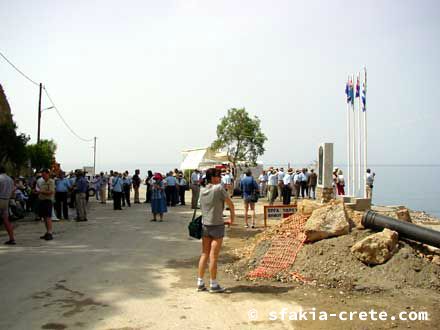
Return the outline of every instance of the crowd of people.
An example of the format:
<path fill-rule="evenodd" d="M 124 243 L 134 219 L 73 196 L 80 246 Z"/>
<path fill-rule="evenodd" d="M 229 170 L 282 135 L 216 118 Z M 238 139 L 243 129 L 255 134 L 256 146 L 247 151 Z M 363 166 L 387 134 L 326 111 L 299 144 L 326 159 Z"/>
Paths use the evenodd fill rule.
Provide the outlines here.
<path fill-rule="evenodd" d="M 273 204 L 277 198 L 286 205 L 291 204 L 291 197 L 300 198 L 298 197 L 316 199 L 317 174 L 311 169 L 304 168 L 295 170 L 290 167 L 286 172 L 283 167 L 278 169 L 270 167 L 267 171 L 262 172 L 258 179 L 259 188 L 262 196 L 266 196 L 270 204 Z"/>
<path fill-rule="evenodd" d="M 9 220 L 12 200 L 16 213 L 20 209 L 34 214 L 36 220 L 44 221 L 46 231 L 40 238 L 48 241 L 53 239 L 53 220 L 70 219 L 69 208 L 76 210 L 75 221 L 87 221 L 87 203 L 92 195 L 104 205 L 109 200 L 113 200 L 113 210 L 118 211 L 125 207 L 131 207 L 131 192 L 134 191 L 133 203 L 137 204 L 141 203 L 139 190 L 142 183 L 146 185 L 145 203 L 151 203 L 152 222 L 162 221 L 169 207 L 185 205 L 185 192 L 192 190 L 191 209 L 201 209 L 202 217 L 202 252 L 199 260 L 197 286 L 198 291 L 208 290 L 203 279 L 209 259 L 210 292 L 225 292 L 217 281 L 217 263 L 225 232 L 225 226 L 233 224 L 235 217 L 235 208 L 231 199 L 238 190 L 243 200 L 245 228 L 249 228 L 249 210 L 252 229 L 256 226 L 255 205 L 260 197 L 266 197 L 269 204 L 273 204 L 277 198 L 286 205 L 290 204 L 292 195 L 296 198 L 316 198 L 317 175 L 313 169 L 296 169 L 271 168 L 261 173 L 256 180 L 250 169 L 246 170 L 236 183 L 232 170 L 213 168 L 204 171 L 194 170 L 186 180 L 183 172 L 176 169 L 165 174 L 149 171 L 145 179 L 141 179 L 140 170 L 136 170 L 131 177 L 128 171 L 123 172 L 111 171 L 107 174 L 102 172 L 94 177 L 89 177 L 80 169 L 67 175 L 61 171 L 56 175 L 45 169 L 26 179 L 22 177 L 14 178 L 7 175 L 4 168 L 0 166 L 0 214 L 9 237 L 5 244 L 15 246 L 14 230 Z M 342 170 L 336 168 L 333 174 L 335 195 L 343 195 L 345 183 Z M 375 174 L 367 169 L 366 190 L 371 199 Z M 231 216 L 225 220 L 223 212 L 225 204 Z"/>

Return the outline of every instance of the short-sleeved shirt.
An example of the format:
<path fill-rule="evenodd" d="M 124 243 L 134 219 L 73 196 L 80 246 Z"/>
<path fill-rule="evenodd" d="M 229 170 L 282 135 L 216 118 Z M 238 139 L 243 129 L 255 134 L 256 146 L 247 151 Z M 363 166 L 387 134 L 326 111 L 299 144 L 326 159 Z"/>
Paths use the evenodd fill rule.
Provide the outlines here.
<path fill-rule="evenodd" d="M 285 177 L 285 172 L 281 171 L 279 171 L 277 175 L 278 175 L 278 181 L 283 181 L 284 175 Z"/>
<path fill-rule="evenodd" d="M 169 186 L 176 186 L 177 182 L 176 178 L 173 176 L 167 176 L 165 179 L 165 181 L 168 187 Z"/>
<path fill-rule="evenodd" d="M 270 174 L 268 180 L 268 185 L 271 186 L 276 186 L 278 182 L 278 175 L 276 174 Z"/>
<path fill-rule="evenodd" d="M 68 192 L 71 186 L 69 179 L 65 178 L 59 178 L 55 180 L 56 190 L 56 192 Z"/>
<path fill-rule="evenodd" d="M 226 191 L 221 184 L 214 185 L 209 184 L 204 188 L 202 188 L 200 195 L 200 202 L 202 214 L 202 223 L 207 226 L 219 225 L 223 225 L 224 223 L 223 217 L 224 203 L 228 195 Z"/>
<path fill-rule="evenodd" d="M 247 176 L 241 180 L 240 185 L 240 189 L 242 190 L 243 196 L 245 199 L 251 196 L 253 192 L 254 192 L 258 190 L 258 186 L 255 180 L 252 176 Z"/>
<path fill-rule="evenodd" d="M 40 190 L 39 197 L 40 200 L 53 200 L 55 191 L 55 185 L 54 180 L 49 178 L 47 181 L 42 178 L 40 178 L 37 182 L 38 185 Z M 42 194 L 42 192 L 52 192 L 52 194 L 50 195 Z"/>
<path fill-rule="evenodd" d="M 138 188 L 140 186 L 141 180 L 138 174 L 135 174 L 132 178 L 133 187 L 136 188 Z"/>
<path fill-rule="evenodd" d="M 123 185 L 123 181 L 121 177 L 113 177 L 112 182 L 112 188 L 114 192 L 122 192 Z"/>
<path fill-rule="evenodd" d="M 86 178 L 81 176 L 76 181 L 76 186 L 75 191 L 79 193 L 86 193 L 88 189 L 88 182 Z"/>
<path fill-rule="evenodd" d="M 222 180 L 221 180 L 224 185 L 228 185 L 232 184 L 232 179 L 230 175 L 229 174 L 225 174 L 222 178 Z"/>
<path fill-rule="evenodd" d="M 366 184 L 369 185 L 373 185 L 374 181 L 374 175 L 371 173 L 367 173 L 366 180 Z"/>
<path fill-rule="evenodd" d="M 200 174 L 195 172 L 194 171 L 191 175 L 191 183 L 194 184 L 199 184 L 200 178 Z"/>
<path fill-rule="evenodd" d="M 259 177 L 259 181 L 262 182 L 267 182 L 268 180 L 268 176 L 265 174 L 261 174 Z"/>
<path fill-rule="evenodd" d="M 290 174 L 288 173 L 284 176 L 283 181 L 284 185 L 289 185 L 293 180 L 293 176 Z"/>
<path fill-rule="evenodd" d="M 11 196 L 13 191 L 14 191 L 14 183 L 12 179 L 7 175 L 5 174 L 1 174 L 0 177 L 0 199 L 6 199 L 4 200 L 10 199 Z"/>

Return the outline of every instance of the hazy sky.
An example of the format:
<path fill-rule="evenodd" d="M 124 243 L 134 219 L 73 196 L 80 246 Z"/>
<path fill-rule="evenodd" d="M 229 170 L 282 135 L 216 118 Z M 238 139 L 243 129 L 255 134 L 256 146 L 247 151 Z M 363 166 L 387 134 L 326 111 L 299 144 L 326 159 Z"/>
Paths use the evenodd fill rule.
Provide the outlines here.
<path fill-rule="evenodd" d="M 440 56 L 440 2 L 436 1 L 205 1 L 134 1 L 0 0 L 0 50 L 31 78 L 44 84 L 64 117 L 77 133 L 85 138 L 98 137 L 97 168 L 102 169 L 132 166 L 149 163 L 180 163 L 182 149 L 209 145 L 215 137 L 216 125 L 230 107 L 244 107 L 262 120 L 262 129 L 267 136 L 266 152 L 262 159 L 265 163 L 306 163 L 316 159 L 317 145 L 322 142 L 335 142 L 335 162 L 344 163 L 346 156 L 346 111 L 344 86 L 348 73 L 360 71 L 365 64 L 368 70 L 369 163 L 440 164 L 439 98 Z M 38 88 L 26 80 L 0 58 L 0 78 L 20 130 L 36 140 Z M 57 160 L 67 169 L 93 164 L 92 144 L 80 141 L 68 131 L 52 109 L 42 114 L 42 138 L 54 139 L 58 144 Z M 43 107 L 51 106 L 47 98 L 43 97 Z"/>

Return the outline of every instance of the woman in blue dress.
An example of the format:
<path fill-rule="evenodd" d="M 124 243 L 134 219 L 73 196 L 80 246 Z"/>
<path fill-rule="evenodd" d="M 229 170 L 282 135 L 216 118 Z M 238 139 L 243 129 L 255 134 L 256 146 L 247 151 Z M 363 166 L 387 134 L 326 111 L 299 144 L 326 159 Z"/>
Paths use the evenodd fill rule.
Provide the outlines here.
<path fill-rule="evenodd" d="M 153 219 L 150 221 L 157 221 L 157 216 L 159 213 L 159 221 L 162 222 L 163 220 L 163 214 L 167 212 L 167 204 L 166 200 L 165 187 L 161 173 L 157 173 L 152 177 L 151 194 L 151 206 L 153 215 Z"/>

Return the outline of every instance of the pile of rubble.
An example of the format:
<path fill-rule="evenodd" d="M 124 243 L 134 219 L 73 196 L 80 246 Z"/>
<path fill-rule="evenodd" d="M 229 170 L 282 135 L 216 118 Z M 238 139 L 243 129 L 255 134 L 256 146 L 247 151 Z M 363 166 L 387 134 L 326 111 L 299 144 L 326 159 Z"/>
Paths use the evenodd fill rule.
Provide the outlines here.
<path fill-rule="evenodd" d="M 347 209 L 342 201 L 333 201 L 325 205 L 306 200 L 299 203 L 297 214 L 285 219 L 279 224 L 256 236 L 242 251 L 240 260 L 228 268 L 238 278 L 256 279 L 248 274 L 260 273 L 268 254 L 273 258 L 274 254 L 274 242 L 290 235 L 300 235 L 290 229 L 301 220 L 305 244 L 299 249 L 295 250 L 292 263 L 272 276 L 273 279 L 284 281 L 301 281 L 324 287 L 336 287 L 357 290 L 363 288 L 378 290 L 407 287 L 440 289 L 440 250 L 432 247 L 399 238 L 398 233 L 387 229 L 377 232 L 363 228 L 361 221 L 363 213 Z M 402 206 L 394 209 L 386 209 L 381 213 L 399 220 L 412 222 L 410 212 Z M 286 252 L 280 253 L 284 261 Z"/>

